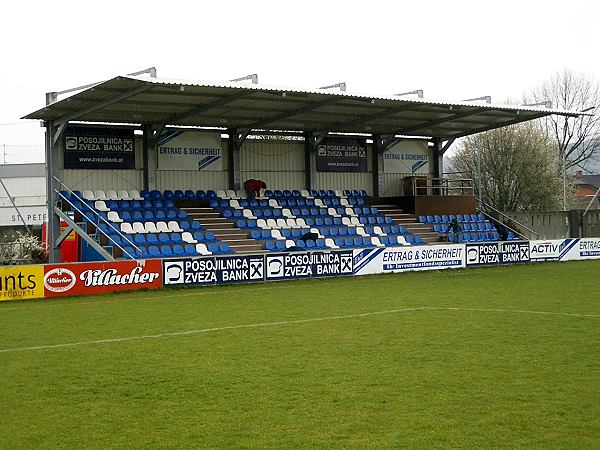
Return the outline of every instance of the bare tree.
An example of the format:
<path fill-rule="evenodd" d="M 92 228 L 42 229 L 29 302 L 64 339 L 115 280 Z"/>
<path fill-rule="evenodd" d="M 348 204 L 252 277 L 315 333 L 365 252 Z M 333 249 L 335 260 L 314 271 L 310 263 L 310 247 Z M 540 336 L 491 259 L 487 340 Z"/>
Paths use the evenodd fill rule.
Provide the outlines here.
<path fill-rule="evenodd" d="M 557 73 L 526 95 L 526 101 L 538 103 L 550 101 L 553 108 L 578 111 L 585 111 L 591 113 L 576 118 L 554 115 L 541 119 L 541 123 L 547 134 L 555 140 L 559 151 L 559 155 L 564 159 L 566 169 L 583 164 L 588 158 L 593 157 L 600 152 L 600 88 L 597 81 L 582 74 L 577 74 L 569 70 L 565 70 Z"/>
<path fill-rule="evenodd" d="M 473 135 L 464 139 L 450 162 L 451 169 L 475 180 L 483 201 L 502 211 L 525 211 L 553 209 L 559 207 L 562 190 L 560 173 L 561 167 L 555 144 L 536 123 L 528 122 Z"/>

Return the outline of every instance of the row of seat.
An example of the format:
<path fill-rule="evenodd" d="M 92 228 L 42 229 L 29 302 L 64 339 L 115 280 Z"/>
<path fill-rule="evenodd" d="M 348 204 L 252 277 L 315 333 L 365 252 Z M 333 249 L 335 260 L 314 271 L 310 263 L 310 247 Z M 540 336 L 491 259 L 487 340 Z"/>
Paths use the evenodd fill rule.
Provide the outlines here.
<path fill-rule="evenodd" d="M 483 222 L 471 223 L 462 223 L 461 226 L 462 231 L 469 232 L 488 232 L 486 231 L 495 232 L 496 228 L 488 221 Z M 434 224 L 432 229 L 436 232 L 441 233 L 446 233 L 449 224 Z"/>
<path fill-rule="evenodd" d="M 340 206 L 344 207 L 361 206 L 365 206 L 365 201 L 361 198 L 352 199 L 322 198 L 309 198 L 297 197 L 299 198 L 279 199 L 255 199 L 251 200 L 245 199 L 231 199 L 213 198 L 209 200 L 209 206 L 213 208 L 252 208 L 270 206 L 276 208 L 313 206 L 322 207 L 336 207 Z"/>
<path fill-rule="evenodd" d="M 123 257 L 130 259 L 149 258 L 163 258 L 189 256 L 225 255 L 234 253 L 227 243 L 211 243 L 207 244 L 201 243 L 195 244 L 178 244 L 170 245 L 166 244 L 158 245 L 140 245 L 135 247 L 131 246 L 127 246 L 123 247 Z"/>
<path fill-rule="evenodd" d="M 268 189 L 263 192 L 266 197 L 273 198 L 303 197 L 307 198 L 311 197 L 316 198 L 334 197 L 363 198 L 369 196 L 365 190 L 287 190 L 270 190 Z"/>
<path fill-rule="evenodd" d="M 200 243 L 209 243 L 218 241 L 213 232 L 196 232 L 192 233 L 188 232 L 179 233 L 175 232 L 147 233 L 143 234 L 139 233 L 128 235 L 121 235 L 113 233 L 108 233 L 101 231 L 108 236 L 109 244 L 121 246 L 136 244 L 144 245 L 162 243 L 160 244 L 189 243 L 193 244 Z"/>
<path fill-rule="evenodd" d="M 400 246 L 421 245 L 423 242 L 411 236 L 409 237 L 400 236 L 366 237 L 356 236 L 352 237 L 321 238 L 314 240 L 309 239 L 305 240 L 295 240 L 291 239 L 274 241 L 265 241 L 264 249 L 270 251 L 284 251 L 292 247 L 297 247 L 301 249 L 334 249 L 343 248 L 347 249 L 354 248 Z"/>
<path fill-rule="evenodd" d="M 420 215 L 418 220 L 422 223 L 427 224 L 447 224 L 451 223 L 455 218 L 458 223 L 479 222 L 484 222 L 488 219 L 481 213 L 478 214 L 465 214 L 433 215 Z"/>

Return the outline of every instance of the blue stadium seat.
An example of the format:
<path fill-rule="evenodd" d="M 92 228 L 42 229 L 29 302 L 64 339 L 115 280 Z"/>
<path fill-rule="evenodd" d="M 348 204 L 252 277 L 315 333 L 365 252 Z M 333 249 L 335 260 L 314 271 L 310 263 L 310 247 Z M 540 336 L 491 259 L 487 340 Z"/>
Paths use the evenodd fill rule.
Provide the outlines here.
<path fill-rule="evenodd" d="M 285 242 L 280 240 L 281 241 L 276 241 L 275 245 L 277 250 L 282 250 L 280 251 L 286 250 L 286 246 Z"/>
<path fill-rule="evenodd" d="M 161 256 L 173 256 L 173 252 L 171 246 L 169 245 L 161 245 L 160 248 L 160 252 Z"/>
<path fill-rule="evenodd" d="M 186 244 L 184 247 L 185 255 L 188 256 L 194 256 L 198 254 L 196 251 L 195 246 L 192 244 Z"/>
<path fill-rule="evenodd" d="M 172 247 L 172 251 L 175 256 L 185 256 L 186 253 L 183 246 L 179 244 L 177 244 Z"/>
<path fill-rule="evenodd" d="M 265 241 L 265 242 L 264 246 L 265 250 L 273 251 L 277 250 L 275 242 L 271 241 Z"/>

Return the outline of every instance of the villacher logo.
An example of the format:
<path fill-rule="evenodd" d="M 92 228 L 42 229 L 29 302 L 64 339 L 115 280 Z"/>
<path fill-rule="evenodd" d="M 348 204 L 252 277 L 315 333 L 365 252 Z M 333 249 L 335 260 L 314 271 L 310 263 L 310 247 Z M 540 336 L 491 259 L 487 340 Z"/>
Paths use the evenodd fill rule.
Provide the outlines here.
<path fill-rule="evenodd" d="M 52 292 L 58 293 L 67 291 L 71 289 L 75 284 L 77 279 L 74 273 L 68 269 L 62 268 L 55 268 L 46 273 L 44 277 L 44 284 L 45 288 Z"/>

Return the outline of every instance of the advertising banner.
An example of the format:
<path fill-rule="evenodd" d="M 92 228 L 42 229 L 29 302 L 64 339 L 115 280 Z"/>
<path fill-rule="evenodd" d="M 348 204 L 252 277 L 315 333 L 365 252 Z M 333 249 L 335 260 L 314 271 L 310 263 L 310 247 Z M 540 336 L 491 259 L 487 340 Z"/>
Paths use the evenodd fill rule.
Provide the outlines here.
<path fill-rule="evenodd" d="M 158 145 L 158 170 L 193 170 L 198 171 L 203 170 L 218 171 L 222 171 L 223 165 L 223 157 L 220 133 L 214 132 L 204 132 L 173 130 L 166 130 L 162 135 Z"/>
<path fill-rule="evenodd" d="M 502 264 L 510 264 L 526 262 L 530 262 L 529 251 L 529 243 L 526 241 L 511 241 L 509 242 L 499 242 L 466 244 L 466 266 L 472 266 L 495 265 Z"/>
<path fill-rule="evenodd" d="M 595 259 L 600 258 L 600 238 L 582 238 L 578 240 L 578 243 L 573 252 L 570 253 L 570 259 Z"/>
<path fill-rule="evenodd" d="M 164 285 L 199 285 L 222 284 L 259 281 L 264 281 L 264 255 L 254 255 L 252 256 L 222 256 L 198 258 L 172 259 L 163 261 L 164 279 Z"/>
<path fill-rule="evenodd" d="M 317 148 L 316 163 L 316 169 L 320 172 L 367 172 L 367 147 L 365 139 L 337 138 L 325 138 Z"/>
<path fill-rule="evenodd" d="M 22 226 L 24 220 L 27 225 L 40 225 L 46 221 L 47 221 L 47 207 L 43 204 L 38 206 L 18 206 L 18 210 L 11 206 L 4 207 L 0 207 L 0 226 Z"/>
<path fill-rule="evenodd" d="M 465 244 L 448 244 L 450 245 L 422 246 L 413 246 L 354 250 L 354 275 L 360 275 L 418 270 L 427 270 L 465 267 Z"/>
<path fill-rule="evenodd" d="M 135 169 L 134 135 L 134 131 L 130 129 L 71 127 L 66 127 L 64 142 L 64 169 Z"/>
<path fill-rule="evenodd" d="M 579 249 L 577 245 L 580 239 L 561 239 L 559 240 L 539 240 L 529 241 L 530 249 L 530 257 L 531 261 L 550 261 L 573 260 L 579 259 Z"/>
<path fill-rule="evenodd" d="M 430 157 L 427 142 L 423 141 L 406 140 L 398 143 L 384 153 L 383 157 L 384 161 L 384 173 L 390 173 L 429 174 L 430 169 L 429 164 Z"/>
<path fill-rule="evenodd" d="M 15 300 L 24 300 L 44 297 L 44 266 L 40 265 L 32 265 L 28 266 L 24 265 L 22 266 L 12 266 L 0 267 L 0 301 Z"/>
<path fill-rule="evenodd" d="M 349 251 L 328 251 L 302 252 L 292 252 L 276 254 L 269 254 L 265 256 L 266 272 L 266 281 L 276 280 L 330 276 L 349 275 L 353 275 L 353 253 L 350 249 Z"/>
<path fill-rule="evenodd" d="M 43 285 L 46 297 L 65 296 L 83 294 L 95 294 L 119 291 L 147 289 L 154 289 L 162 287 L 162 265 L 160 260 L 150 260 L 82 263 L 71 263 L 47 265 L 43 277 Z"/>

